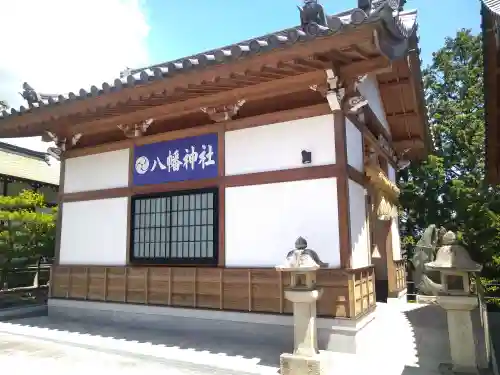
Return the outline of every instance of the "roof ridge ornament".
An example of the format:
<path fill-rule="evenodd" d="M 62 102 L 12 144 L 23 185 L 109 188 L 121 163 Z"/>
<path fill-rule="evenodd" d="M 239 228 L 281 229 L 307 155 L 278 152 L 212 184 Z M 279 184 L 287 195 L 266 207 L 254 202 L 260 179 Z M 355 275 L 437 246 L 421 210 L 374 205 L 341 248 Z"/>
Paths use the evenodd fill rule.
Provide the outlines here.
<path fill-rule="evenodd" d="M 124 135 L 128 138 L 137 138 L 143 136 L 144 134 L 153 122 L 154 120 L 151 118 L 136 124 L 131 125 L 127 124 L 128 125 L 121 124 L 117 125 L 118 128 L 123 131 Z"/>
<path fill-rule="evenodd" d="M 303 31 L 309 34 L 316 35 L 317 33 L 318 27 L 323 28 L 328 27 L 327 20 L 325 15 L 324 8 L 319 4 L 317 0 L 304 0 L 304 4 L 303 7 L 298 7 L 300 13 L 301 27 Z"/>
<path fill-rule="evenodd" d="M 39 104 L 43 103 L 38 93 L 26 82 L 24 82 L 22 86 L 23 90 L 20 94 L 27 103 L 30 108 L 33 108 L 35 104 Z"/>

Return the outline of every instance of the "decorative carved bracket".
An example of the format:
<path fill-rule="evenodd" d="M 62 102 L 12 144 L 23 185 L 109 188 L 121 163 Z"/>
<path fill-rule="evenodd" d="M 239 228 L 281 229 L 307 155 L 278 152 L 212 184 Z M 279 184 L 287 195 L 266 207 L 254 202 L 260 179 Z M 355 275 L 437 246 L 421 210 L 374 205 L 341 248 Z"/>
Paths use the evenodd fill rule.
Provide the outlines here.
<path fill-rule="evenodd" d="M 212 121 L 217 122 L 221 122 L 231 120 L 235 116 L 236 116 L 240 108 L 245 104 L 246 100 L 242 99 L 235 104 L 219 106 L 220 107 L 203 107 L 199 109 L 208 115 Z"/>
<path fill-rule="evenodd" d="M 330 69 L 326 71 L 327 77 L 326 83 L 309 86 L 311 90 L 318 92 L 328 100 L 331 110 L 336 111 L 340 110 L 347 115 L 362 115 L 362 108 L 368 104 L 368 100 L 361 95 L 357 89 L 358 85 L 365 77 L 365 76 L 347 80 L 342 79 L 332 70 Z"/>
<path fill-rule="evenodd" d="M 123 131 L 124 135 L 128 138 L 137 138 L 143 136 L 144 134 L 153 122 L 155 120 L 151 119 L 149 119 L 140 123 L 132 125 L 122 125 L 124 124 L 117 125 L 118 128 Z"/>
<path fill-rule="evenodd" d="M 46 134 L 49 138 L 49 139 L 55 143 L 55 147 L 50 147 L 47 149 L 47 153 L 52 156 L 58 160 L 60 160 L 61 155 L 68 149 L 76 145 L 82 136 L 82 133 L 78 133 L 73 135 L 69 141 L 67 138 L 61 138 L 56 134 L 46 130 Z"/>

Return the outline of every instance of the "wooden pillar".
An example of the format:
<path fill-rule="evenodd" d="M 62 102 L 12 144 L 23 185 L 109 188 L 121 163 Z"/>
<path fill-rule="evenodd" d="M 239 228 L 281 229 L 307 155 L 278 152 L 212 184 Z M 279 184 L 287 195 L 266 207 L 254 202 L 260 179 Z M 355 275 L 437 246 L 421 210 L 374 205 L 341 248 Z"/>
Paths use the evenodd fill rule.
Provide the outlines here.
<path fill-rule="evenodd" d="M 63 204 L 62 197 L 64 193 L 64 185 L 65 175 L 66 161 L 63 156 L 61 156 L 60 165 L 60 177 L 59 184 L 58 205 L 58 209 L 56 225 L 56 234 L 55 245 L 54 264 L 59 266 L 60 262 L 60 251 L 62 227 Z"/>
<path fill-rule="evenodd" d="M 348 171 L 347 149 L 346 140 L 346 121 L 344 113 L 339 110 L 334 112 L 335 145 L 336 155 L 336 163 L 339 169 L 337 180 L 338 216 L 340 255 L 341 268 L 351 268 L 352 264 L 352 249 L 350 227 L 349 196 Z"/>

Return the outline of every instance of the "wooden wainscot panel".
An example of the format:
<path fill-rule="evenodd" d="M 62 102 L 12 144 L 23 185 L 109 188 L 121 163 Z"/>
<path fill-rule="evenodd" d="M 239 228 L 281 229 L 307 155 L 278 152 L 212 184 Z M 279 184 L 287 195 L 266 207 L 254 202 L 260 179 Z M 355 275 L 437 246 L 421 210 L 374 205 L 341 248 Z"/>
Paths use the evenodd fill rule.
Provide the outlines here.
<path fill-rule="evenodd" d="M 149 269 L 148 296 L 148 303 L 155 305 L 171 305 L 172 298 L 171 291 L 172 290 L 171 285 L 172 269 L 168 268 L 160 267 L 155 267 Z"/>
<path fill-rule="evenodd" d="M 396 274 L 396 286 L 397 292 L 404 290 L 407 286 L 406 273 L 406 261 L 402 259 L 403 260 L 398 260 L 394 261 L 395 270 Z"/>
<path fill-rule="evenodd" d="M 268 312 L 280 312 L 280 306 L 282 302 L 280 301 L 283 297 L 281 293 L 279 272 L 273 269 L 252 269 L 248 270 L 249 292 L 248 291 L 249 299 L 249 305 L 248 307 L 249 311 Z"/>
<path fill-rule="evenodd" d="M 292 304 L 284 298 L 284 292 L 289 286 L 290 274 L 278 272 L 273 268 L 217 268 L 195 267 L 107 267 L 85 266 L 52 266 L 51 296 L 55 298 L 82 299 L 98 301 L 121 302 L 195 308 L 202 308 L 265 313 L 292 313 Z M 323 294 L 318 303 L 318 315 L 324 317 L 341 317 L 348 318 L 360 316 L 370 310 L 375 303 L 373 267 L 358 270 L 321 269 L 318 273 L 317 283 L 319 288 L 323 289 Z"/>
<path fill-rule="evenodd" d="M 221 275 L 223 271 L 222 269 L 212 268 L 197 268 L 196 293 L 196 307 L 204 308 L 217 309 L 221 309 L 221 300 L 220 296 L 221 284 Z"/>
<path fill-rule="evenodd" d="M 193 307 L 196 305 L 195 300 L 195 289 L 196 268 L 186 267 L 181 267 L 179 268 L 171 268 L 172 274 L 172 298 L 171 302 L 173 306 L 186 307 Z"/>
<path fill-rule="evenodd" d="M 375 275 L 373 266 L 346 271 L 350 274 L 349 289 L 351 295 L 349 296 L 350 306 L 349 318 L 358 318 L 368 313 L 374 309 L 376 304 L 375 287 Z"/>
<path fill-rule="evenodd" d="M 223 276 L 223 285 L 222 289 L 223 297 L 223 310 L 231 310 L 248 311 L 249 302 L 248 301 L 249 290 L 248 279 L 248 269 L 224 269 Z"/>
<path fill-rule="evenodd" d="M 333 316 L 338 317 L 349 317 L 348 311 L 349 300 L 348 279 L 349 275 L 345 274 L 343 271 L 335 269 L 326 269 L 318 271 L 317 280 L 318 287 L 323 288 L 323 294 L 318 302 L 317 311 L 319 316 L 329 317 Z"/>

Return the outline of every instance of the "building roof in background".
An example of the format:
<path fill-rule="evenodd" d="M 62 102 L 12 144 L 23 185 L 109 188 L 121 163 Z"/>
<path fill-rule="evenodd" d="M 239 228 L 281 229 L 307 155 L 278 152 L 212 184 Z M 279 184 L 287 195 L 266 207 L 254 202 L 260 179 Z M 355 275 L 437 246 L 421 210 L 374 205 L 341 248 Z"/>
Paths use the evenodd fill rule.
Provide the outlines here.
<path fill-rule="evenodd" d="M 46 153 L 35 151 L 6 143 L 0 141 L 0 174 L 54 185 L 59 185 L 59 163 L 52 158 Z"/>

